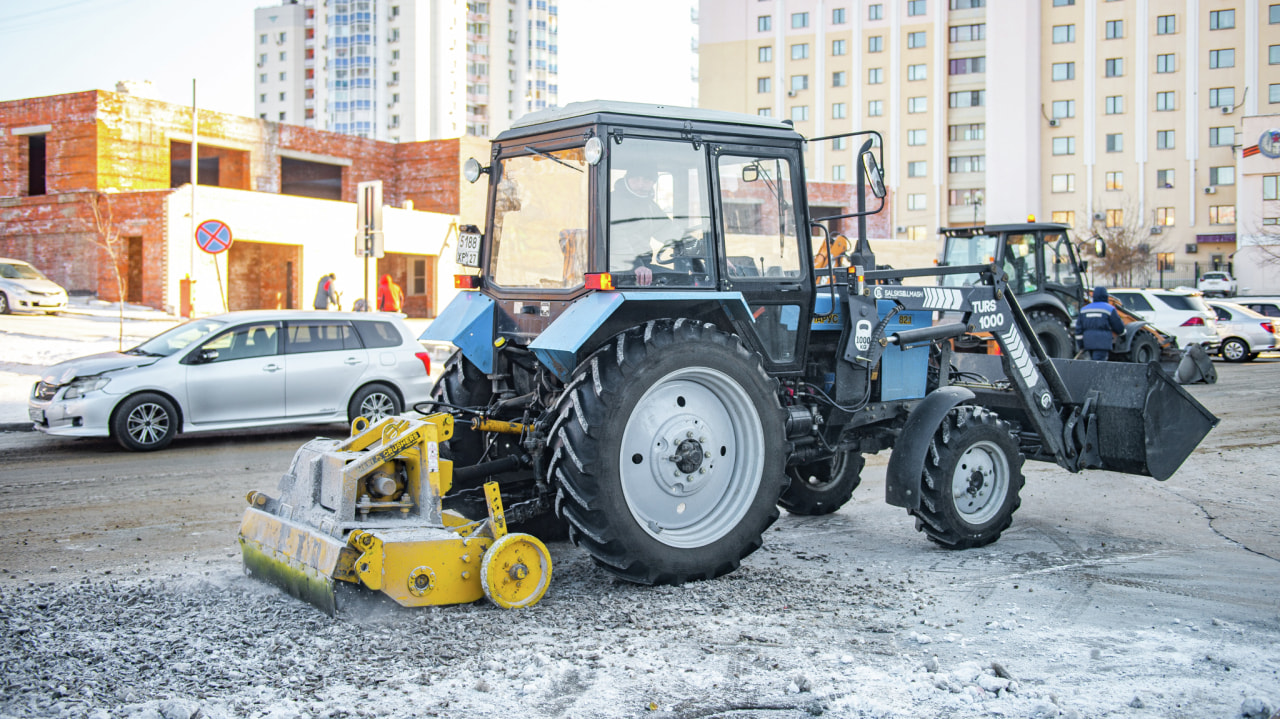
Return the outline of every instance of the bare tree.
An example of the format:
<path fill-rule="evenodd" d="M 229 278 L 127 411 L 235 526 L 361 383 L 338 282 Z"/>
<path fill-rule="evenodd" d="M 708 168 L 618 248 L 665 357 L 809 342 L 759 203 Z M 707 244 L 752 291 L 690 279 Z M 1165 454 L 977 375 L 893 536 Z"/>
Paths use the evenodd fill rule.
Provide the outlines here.
<path fill-rule="evenodd" d="M 107 253 L 116 280 L 119 315 L 118 338 L 118 348 L 123 351 L 123 341 L 124 321 L 123 310 L 125 298 L 124 281 L 120 266 L 120 259 L 123 252 L 123 241 L 120 230 L 114 219 L 112 199 L 108 193 L 96 192 L 89 195 L 88 202 L 92 215 L 91 242 Z"/>
<path fill-rule="evenodd" d="M 1110 279 L 1111 286 L 1144 286 L 1150 284 L 1156 263 L 1160 242 L 1151 234 L 1151 225 L 1139 210 L 1133 197 L 1126 194 L 1117 201 L 1097 202 L 1095 206 L 1100 208 L 1092 215 L 1084 214 L 1088 221 L 1075 229 L 1079 239 L 1100 238 L 1106 242 L 1105 256 L 1090 261 L 1093 274 Z"/>

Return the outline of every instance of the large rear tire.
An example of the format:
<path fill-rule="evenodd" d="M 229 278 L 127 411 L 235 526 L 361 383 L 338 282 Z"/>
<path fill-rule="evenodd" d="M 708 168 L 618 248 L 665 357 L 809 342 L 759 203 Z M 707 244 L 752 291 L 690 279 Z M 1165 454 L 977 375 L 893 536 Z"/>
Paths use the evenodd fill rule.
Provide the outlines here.
<path fill-rule="evenodd" d="M 791 514 L 813 516 L 833 513 L 848 502 L 861 480 L 860 473 L 866 462 L 860 452 L 848 449 L 827 460 L 788 467 L 787 472 L 790 482 L 779 500 L 779 504 Z"/>
<path fill-rule="evenodd" d="M 559 413 L 551 432 L 553 453 L 548 472 L 558 485 L 557 512 L 570 524 L 570 538 L 591 555 L 600 566 L 626 580 L 646 584 L 675 584 L 719 576 L 737 569 L 741 559 L 761 547 L 763 533 L 779 516 L 777 504 L 784 482 L 784 428 L 774 380 L 764 373 L 759 356 L 747 350 L 737 337 L 691 320 L 657 320 L 620 334 L 578 367 L 557 405 Z"/>
<path fill-rule="evenodd" d="M 455 351 L 446 362 L 444 371 L 430 392 L 431 399 L 448 405 L 482 409 L 489 405 L 492 395 L 491 381 L 478 368 L 464 357 L 460 351 Z M 483 436 L 471 429 L 467 416 L 462 421 L 456 422 L 452 438 L 441 445 L 443 456 L 453 460 L 457 466 L 470 466 L 478 462 L 484 454 L 485 446 Z M 448 411 L 450 407 L 436 407 L 431 411 Z"/>
<path fill-rule="evenodd" d="M 1021 470 L 1024 460 L 1010 425 L 988 410 L 971 406 L 961 406 L 951 410 L 936 431 L 927 454 L 922 480 L 920 508 L 911 511 L 916 518 L 916 527 L 936 543 L 951 550 L 984 546 L 993 542 L 1011 525 L 1013 513 L 1020 507 L 1020 491 L 1025 481 Z"/>
<path fill-rule="evenodd" d="M 1065 320 L 1050 312 L 1033 310 L 1027 313 L 1027 318 L 1034 332 L 1050 358 L 1069 359 L 1073 357 L 1075 353 L 1074 340 Z"/>
<path fill-rule="evenodd" d="M 1158 359 L 1160 355 L 1159 345 L 1154 337 L 1148 332 L 1144 330 L 1137 333 L 1132 339 L 1128 356 L 1131 362 L 1138 364 L 1147 364 Z"/>

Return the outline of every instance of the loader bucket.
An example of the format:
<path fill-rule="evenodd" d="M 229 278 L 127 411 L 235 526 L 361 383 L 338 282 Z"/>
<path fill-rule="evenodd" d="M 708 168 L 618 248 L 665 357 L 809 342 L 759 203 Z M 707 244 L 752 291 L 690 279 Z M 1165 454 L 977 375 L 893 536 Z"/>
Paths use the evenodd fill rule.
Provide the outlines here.
<path fill-rule="evenodd" d="M 1082 405 L 1092 396 L 1101 469 L 1153 477 L 1158 480 L 1168 479 L 1198 445 L 1219 420 L 1155 363 L 1144 365 L 1114 362 L 1055 360 L 1054 364 L 1063 379 L 1075 405 Z"/>

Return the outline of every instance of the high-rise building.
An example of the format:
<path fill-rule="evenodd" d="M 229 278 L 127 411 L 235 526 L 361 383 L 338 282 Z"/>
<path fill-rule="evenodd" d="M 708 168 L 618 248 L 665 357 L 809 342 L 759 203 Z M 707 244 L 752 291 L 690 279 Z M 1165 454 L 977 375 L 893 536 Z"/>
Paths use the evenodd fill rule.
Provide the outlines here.
<path fill-rule="evenodd" d="M 498 133 L 523 113 L 557 104 L 558 7 L 554 0 L 495 0 L 487 2 L 454 0 L 286 0 L 282 4 L 255 10 L 255 112 L 260 118 L 382 140 L 411 141 L 467 135 L 489 136 Z"/>
<path fill-rule="evenodd" d="M 887 183 L 894 191 L 891 225 L 896 237 L 931 241 L 938 226 L 1022 221 L 1031 214 L 1081 229 L 1127 223 L 1141 229 L 1164 264 L 1215 266 L 1228 263 L 1236 240 L 1236 151 L 1242 116 L 1280 113 L 1280 3 L 1249 0 L 702 0 L 700 11 L 700 105 L 791 119 L 802 133 L 814 137 L 871 128 L 884 134 Z M 811 146 L 806 161 L 812 179 L 853 181 L 856 148 L 831 140 Z"/>

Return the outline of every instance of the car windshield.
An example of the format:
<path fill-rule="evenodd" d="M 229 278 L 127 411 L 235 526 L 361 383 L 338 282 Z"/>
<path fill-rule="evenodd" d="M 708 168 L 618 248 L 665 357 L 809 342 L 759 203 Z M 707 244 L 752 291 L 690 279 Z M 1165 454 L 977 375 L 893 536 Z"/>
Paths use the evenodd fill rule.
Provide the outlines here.
<path fill-rule="evenodd" d="M 1220 273 L 1206 273 L 1203 277 L 1204 280 L 1227 280 L 1227 275 Z"/>
<path fill-rule="evenodd" d="M 225 325 L 225 322 L 211 319 L 199 319 L 177 326 L 127 351 L 126 354 L 135 354 L 155 356 L 168 356 L 182 350 L 203 337 Z"/>
<path fill-rule="evenodd" d="M 0 263 L 0 277 L 7 279 L 24 279 L 33 280 L 48 279 L 31 265 L 13 263 Z"/>

